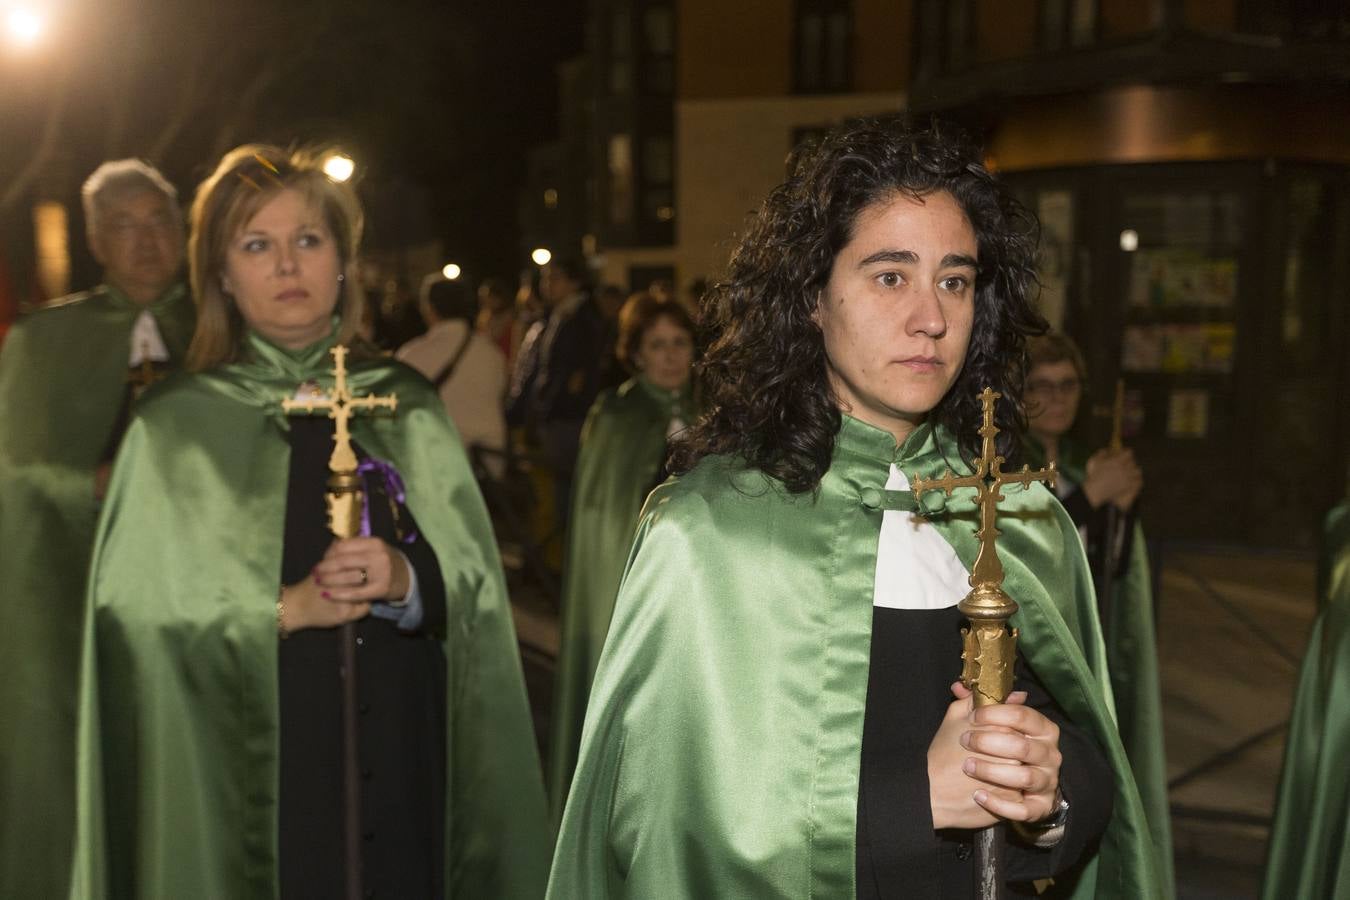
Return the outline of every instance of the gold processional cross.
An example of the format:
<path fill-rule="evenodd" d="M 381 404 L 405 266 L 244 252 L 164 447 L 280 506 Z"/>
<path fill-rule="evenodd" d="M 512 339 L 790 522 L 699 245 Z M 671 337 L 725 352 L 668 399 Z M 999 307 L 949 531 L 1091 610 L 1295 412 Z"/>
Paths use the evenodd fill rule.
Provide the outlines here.
<path fill-rule="evenodd" d="M 975 533 L 981 544 L 969 581 L 972 589 L 957 607 L 970 620 L 970 627 L 963 629 L 963 662 L 962 681 L 974 694 L 976 707 L 1002 703 L 1012 689 L 1017 632 L 1007 628 L 1007 621 L 1019 606 L 1001 589 L 1005 574 L 996 549 L 998 503 L 1003 499 L 1002 488 L 1010 484 L 1028 485 L 1041 481 L 1053 488 L 1056 478 L 1055 464 L 1033 472 L 1026 466 L 1019 472 L 1005 473 L 1000 470 L 1005 458 L 997 455 L 994 438 L 1001 431 L 993 422 L 994 404 L 1002 395 L 987 387 L 981 394 L 983 422 L 979 432 L 982 438 L 982 451 L 972 476 L 956 477 L 948 468 L 939 479 L 911 478 L 911 488 L 916 500 L 926 491 L 941 490 L 949 497 L 957 488 L 971 488 L 976 491 L 980 517 L 980 529 Z"/>
<path fill-rule="evenodd" d="M 282 401 L 282 408 L 287 413 L 303 412 L 309 414 L 324 412 L 335 422 L 334 447 L 330 457 L 327 501 L 330 529 L 339 539 L 359 535 L 364 498 L 358 471 L 358 461 L 351 444 L 349 426 L 350 418 L 361 409 L 371 411 L 381 408 L 397 411 L 397 396 L 352 396 L 347 383 L 346 359 L 349 348 L 338 344 L 330 351 L 334 360 L 334 389 L 326 396 L 309 397 L 301 400 L 287 398 Z"/>
<path fill-rule="evenodd" d="M 335 421 L 334 447 L 329 460 L 326 500 L 330 530 L 338 539 L 360 535 L 364 500 L 357 458 L 351 444 L 349 425 L 351 417 L 360 410 L 397 409 L 397 396 L 352 396 L 347 381 L 346 359 L 349 348 L 338 345 L 332 348 L 334 387 L 328 395 L 309 396 L 300 400 L 288 398 L 282 401 L 282 408 L 287 414 L 325 412 Z M 354 623 L 349 621 L 340 627 L 340 646 L 342 695 L 343 821 L 346 897 L 353 898 L 362 896 L 362 835 L 358 746 L 357 641 Z"/>

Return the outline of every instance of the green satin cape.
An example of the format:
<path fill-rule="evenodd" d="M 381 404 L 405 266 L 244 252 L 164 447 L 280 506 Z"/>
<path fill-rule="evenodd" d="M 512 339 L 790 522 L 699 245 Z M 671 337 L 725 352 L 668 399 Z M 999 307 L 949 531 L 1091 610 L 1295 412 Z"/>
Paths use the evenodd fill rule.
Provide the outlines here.
<path fill-rule="evenodd" d="M 1334 509 L 1326 521 L 1322 571 L 1325 587 L 1322 610 L 1315 619 L 1300 676 L 1290 723 L 1262 894 L 1268 900 L 1350 898 L 1350 501 Z"/>
<path fill-rule="evenodd" d="M 1146 544 L 1141 526 L 1136 522 L 1126 576 L 1114 580 L 1109 622 L 1103 623 L 1104 639 L 1121 740 L 1133 769 L 1156 846 L 1164 879 L 1168 885 L 1175 883 L 1160 682 L 1151 575 Z M 1070 441 L 1064 441 L 1058 467 L 1071 480 L 1081 485 L 1085 477 L 1087 455 Z M 1027 458 L 1033 465 L 1044 464 L 1044 450 L 1029 436 L 1025 446 Z"/>
<path fill-rule="evenodd" d="M 131 329 L 142 308 L 113 287 L 106 286 L 47 305 L 22 318 L 9 333 L 0 352 L 0 816 L 0 897 L 55 897 L 66 893 L 73 831 L 75 713 L 86 569 L 95 529 L 94 473 L 121 408 L 127 377 Z M 149 306 L 173 361 L 182 360 L 191 336 L 196 313 L 183 286 L 178 284 Z"/>
<path fill-rule="evenodd" d="M 279 403 L 307 379 L 330 385 L 330 340 L 293 355 L 280 350 L 251 336 L 246 361 L 164 383 L 141 403 L 117 461 L 93 556 L 80 710 L 77 850 L 74 897 L 271 897 L 276 895 L 278 764 L 276 601 L 281 565 L 289 449 Z M 352 364 L 349 382 L 357 393 L 398 394 L 397 416 L 358 416 L 352 435 L 369 454 L 395 463 L 407 483 L 407 504 L 440 562 L 447 598 L 447 892 L 456 897 L 536 898 L 543 890 L 550 836 L 542 781 L 499 557 L 483 504 L 455 430 L 430 384 L 403 364 L 377 360 Z"/>
<path fill-rule="evenodd" d="M 592 407 L 583 431 L 573 489 L 564 575 L 559 655 L 551 724 L 549 778 L 550 807 L 555 822 L 560 818 L 575 765 L 590 687 L 608 629 L 616 595 L 644 501 L 660 473 L 671 417 L 678 413 L 685 422 L 692 422 L 691 391 L 663 392 L 643 379 L 635 378 L 600 396 Z"/>
<path fill-rule="evenodd" d="M 923 425 L 897 450 L 891 435 L 845 417 L 832 465 L 814 494 L 790 495 L 778 483 L 729 459 L 713 457 L 653 493 L 646 504 L 594 685 L 579 761 L 555 854 L 549 896 L 558 900 L 664 897 L 843 898 L 855 896 L 855 841 L 860 751 L 868 675 L 875 565 L 883 508 L 913 508 L 912 494 L 883 490 L 893 460 L 909 475 L 939 476 L 948 462 L 964 470 L 952 441 Z M 1136 788 L 1117 735 L 1092 589 L 1079 540 L 1065 512 L 1044 489 L 1011 490 L 1000 521 L 1007 591 L 1020 602 L 1021 650 L 1068 716 L 1095 736 L 1116 772 L 1115 812 L 1096 854 L 1061 892 L 1072 897 L 1155 897 L 1165 895 Z M 977 524 L 971 499 L 959 494 L 929 516 L 968 567 L 974 562 Z"/>

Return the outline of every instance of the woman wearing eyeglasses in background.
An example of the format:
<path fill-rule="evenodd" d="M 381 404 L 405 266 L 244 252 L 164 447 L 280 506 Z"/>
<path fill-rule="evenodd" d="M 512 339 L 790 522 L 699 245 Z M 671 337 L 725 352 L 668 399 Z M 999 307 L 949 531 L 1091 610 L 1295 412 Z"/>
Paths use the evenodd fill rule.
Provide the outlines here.
<path fill-rule="evenodd" d="M 1129 448 L 1090 451 L 1070 435 L 1081 404 L 1087 373 L 1083 357 L 1074 342 L 1063 334 L 1055 333 L 1028 339 L 1029 372 L 1024 386 L 1029 429 L 1023 451 L 1033 466 L 1055 461 L 1060 473 L 1056 492 L 1082 536 L 1098 596 L 1108 590 L 1110 603 L 1102 603 L 1102 623 L 1121 738 L 1139 786 L 1149 824 L 1157 838 L 1171 846 L 1151 578 L 1145 543 L 1138 521 L 1138 501 L 1143 485 L 1142 471 Z M 1114 507 L 1116 527 L 1107 526 Z M 1166 880 L 1171 883 L 1170 852 Z"/>
<path fill-rule="evenodd" d="M 697 420 L 698 408 L 691 382 L 695 351 L 695 323 L 681 304 L 643 292 L 633 294 L 621 307 L 616 357 L 634 376 L 619 387 L 603 392 L 593 405 L 583 431 L 573 494 L 564 582 L 560 645 L 552 722 L 549 791 L 554 821 L 560 820 L 576 763 L 589 694 L 644 501 L 653 488 L 665 481 L 668 441 Z"/>

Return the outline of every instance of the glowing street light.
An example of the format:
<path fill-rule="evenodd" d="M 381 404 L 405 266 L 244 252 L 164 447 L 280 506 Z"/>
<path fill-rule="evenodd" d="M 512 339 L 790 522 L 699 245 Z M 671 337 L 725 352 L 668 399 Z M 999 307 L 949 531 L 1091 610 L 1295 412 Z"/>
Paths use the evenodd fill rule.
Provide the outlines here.
<path fill-rule="evenodd" d="M 444 277 L 449 280 L 457 280 L 462 273 L 461 267 L 454 263 L 449 263 L 441 270 Z"/>
<path fill-rule="evenodd" d="M 11 41 L 23 47 L 31 46 L 41 39 L 47 24 L 45 17 L 36 10 L 30 7 L 16 5 L 10 8 L 5 17 L 5 27 Z"/>
<path fill-rule="evenodd" d="M 346 182 L 352 177 L 355 167 L 355 161 L 350 157 L 341 153 L 333 153 L 326 157 L 322 167 L 325 174 L 332 180 L 336 182 Z"/>
<path fill-rule="evenodd" d="M 552 254 L 547 248 L 540 247 L 534 249 L 531 253 L 531 258 L 534 263 L 539 266 L 547 265 L 552 260 Z"/>

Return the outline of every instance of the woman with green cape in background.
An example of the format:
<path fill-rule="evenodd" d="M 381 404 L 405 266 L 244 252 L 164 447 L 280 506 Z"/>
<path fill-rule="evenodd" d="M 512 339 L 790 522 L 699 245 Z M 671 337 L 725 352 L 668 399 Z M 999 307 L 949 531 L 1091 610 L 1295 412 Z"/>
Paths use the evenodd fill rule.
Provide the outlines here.
<path fill-rule="evenodd" d="M 139 405 L 116 462 L 92 560 L 80 702 L 75 897 L 484 897 L 534 900 L 543 889 L 549 840 L 546 805 L 499 554 L 463 449 L 434 389 L 416 372 L 373 351 L 355 335 L 364 303 L 356 276 L 362 217 L 353 187 L 326 178 L 318 155 L 250 145 L 231 151 L 199 189 L 192 211 L 191 275 L 200 311 L 185 375 L 163 383 Z M 349 347 L 347 384 L 354 395 L 395 395 L 397 414 L 353 416 L 349 429 L 366 499 L 359 536 L 335 539 L 326 519 L 325 486 L 338 423 L 331 417 L 285 414 L 283 400 L 329 395 L 339 344 Z M 339 625 L 355 631 L 356 672 L 344 671 Z M 356 685 L 355 716 L 344 714 L 343 682 Z"/>
<path fill-rule="evenodd" d="M 1144 480 L 1130 450 L 1102 449 L 1090 455 L 1069 436 L 1081 403 L 1088 373 L 1080 351 L 1066 335 L 1051 333 L 1028 341 L 1030 368 L 1027 378 L 1028 429 L 1025 454 L 1034 466 L 1054 461 L 1061 473 L 1056 491 L 1083 539 L 1099 600 L 1109 590 L 1102 627 L 1121 738 L 1135 776 L 1168 883 L 1173 877 L 1170 819 L 1151 570 L 1136 503 Z M 1115 516 L 1115 533 L 1108 538 L 1110 516 Z"/>
<path fill-rule="evenodd" d="M 1268 900 L 1350 898 L 1350 502 L 1345 500 L 1331 511 L 1326 520 L 1318 582 L 1320 610 L 1312 628 L 1291 715 L 1262 896 Z"/>
<path fill-rule="evenodd" d="M 642 505 L 649 492 L 666 478 L 665 462 L 668 439 L 694 422 L 697 414 L 691 380 L 695 325 L 686 310 L 676 301 L 662 301 L 643 291 L 630 297 L 621 310 L 616 355 L 634 377 L 600 396 L 591 409 L 583 433 L 573 494 L 564 575 L 560 647 L 551 729 L 550 770 L 550 801 L 555 823 L 561 816 L 576 760 L 590 690 Z"/>

